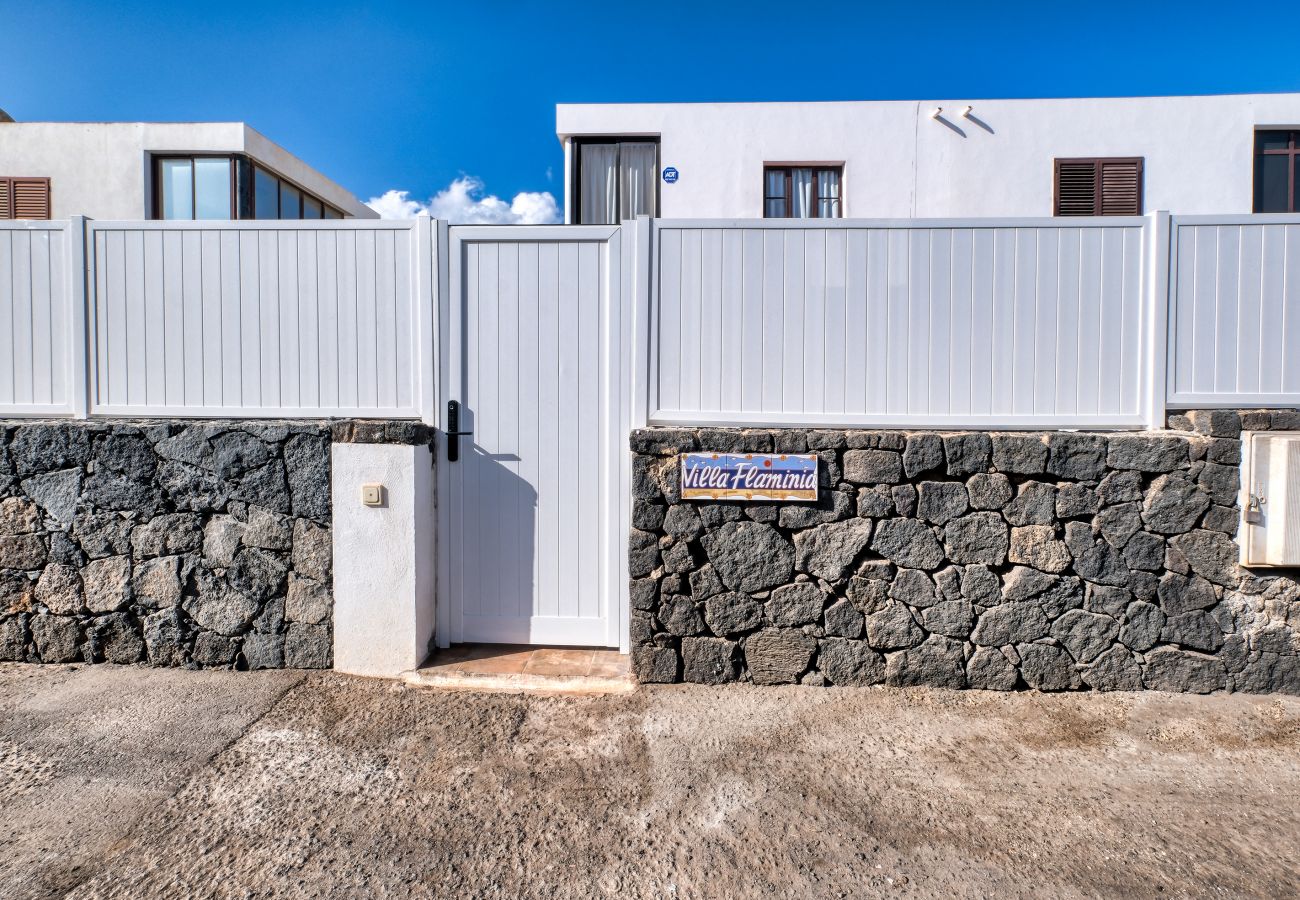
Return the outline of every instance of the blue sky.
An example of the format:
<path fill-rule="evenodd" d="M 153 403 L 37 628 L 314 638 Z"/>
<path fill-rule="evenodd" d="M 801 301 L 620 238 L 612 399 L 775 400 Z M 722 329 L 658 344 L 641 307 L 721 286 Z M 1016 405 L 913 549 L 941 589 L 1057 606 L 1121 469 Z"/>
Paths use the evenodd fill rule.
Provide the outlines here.
<path fill-rule="evenodd" d="M 13 37 L 0 57 L 0 106 L 20 120 L 244 120 L 365 199 L 395 188 L 425 200 L 464 174 L 482 179 L 487 191 L 509 200 L 521 191 L 562 193 L 562 153 L 553 133 L 555 102 L 846 99 L 1103 95 L 1300 90 L 1300 70 L 1288 48 L 1300 15 L 1277 3 L 1264 10 L 1231 3 L 927 3 L 609 2 L 604 3 L 442 2 L 361 5 L 330 2 L 92 3 L 0 0 L 0 30 Z"/>

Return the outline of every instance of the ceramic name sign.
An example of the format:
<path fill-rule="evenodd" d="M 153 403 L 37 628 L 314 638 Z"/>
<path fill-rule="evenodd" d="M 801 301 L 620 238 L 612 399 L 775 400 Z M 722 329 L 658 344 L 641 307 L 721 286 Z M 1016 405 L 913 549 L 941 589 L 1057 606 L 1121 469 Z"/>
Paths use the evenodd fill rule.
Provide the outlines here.
<path fill-rule="evenodd" d="M 818 499 L 818 457 L 814 454 L 769 454 L 685 453 L 680 455 L 681 475 L 681 495 L 683 499 L 709 500 L 814 501 Z"/>

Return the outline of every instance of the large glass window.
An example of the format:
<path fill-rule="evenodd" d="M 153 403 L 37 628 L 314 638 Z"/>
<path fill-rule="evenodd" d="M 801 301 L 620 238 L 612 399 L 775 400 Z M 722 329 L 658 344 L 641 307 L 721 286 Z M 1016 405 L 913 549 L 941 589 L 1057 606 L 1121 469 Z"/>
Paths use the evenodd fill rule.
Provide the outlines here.
<path fill-rule="evenodd" d="M 642 215 L 657 215 L 658 151 L 657 141 L 602 139 L 597 140 L 578 140 L 577 147 L 576 207 L 578 211 L 577 224 L 615 224 Z"/>
<path fill-rule="evenodd" d="M 1253 211 L 1259 213 L 1275 213 L 1300 212 L 1300 172 L 1296 171 L 1300 163 L 1300 131 L 1284 130 L 1255 131 L 1255 159 Z"/>
<path fill-rule="evenodd" d="M 280 219 L 301 219 L 301 194 L 298 189 L 281 181 L 280 190 Z"/>
<path fill-rule="evenodd" d="M 189 220 L 221 220 L 237 218 L 276 219 L 306 219 L 343 218 L 342 212 L 328 205 L 320 198 L 304 191 L 268 170 L 252 164 L 242 155 L 220 156 L 166 156 L 154 157 L 154 218 Z"/>
<path fill-rule="evenodd" d="M 260 168 L 254 168 L 254 219 L 279 219 L 279 179 L 272 174 Z"/>
<path fill-rule="evenodd" d="M 766 166 L 764 170 L 764 218 L 838 218 L 842 216 L 842 199 L 841 195 L 842 169 L 838 167 Z"/>
<path fill-rule="evenodd" d="M 194 181 L 194 218 L 203 220 L 212 219 L 231 219 L 231 163 L 230 159 L 214 158 L 197 158 L 193 161 Z"/>
<path fill-rule="evenodd" d="M 158 158 L 156 185 L 159 217 L 163 219 L 191 220 L 196 219 L 232 219 L 232 160 L 228 157 L 202 157 L 174 158 Z"/>
<path fill-rule="evenodd" d="M 191 160 L 164 159 L 160 163 L 161 176 L 160 181 L 162 218 L 169 220 L 193 218 L 193 176 Z"/>
<path fill-rule="evenodd" d="M 262 167 L 253 167 L 253 217 L 259 219 L 305 219 L 344 218 L 341 212 L 329 206 L 321 199 L 302 190 Z"/>

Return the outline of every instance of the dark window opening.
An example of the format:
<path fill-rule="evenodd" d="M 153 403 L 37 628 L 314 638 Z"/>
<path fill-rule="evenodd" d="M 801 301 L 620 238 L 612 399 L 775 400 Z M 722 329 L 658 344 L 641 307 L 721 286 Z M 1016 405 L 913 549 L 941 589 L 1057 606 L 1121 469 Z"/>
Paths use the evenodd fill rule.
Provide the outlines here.
<path fill-rule="evenodd" d="M 1117 216 L 1142 214 L 1143 179 L 1143 158 L 1077 158 L 1055 160 L 1053 214 L 1057 216 Z"/>
<path fill-rule="evenodd" d="M 330 206 L 320 198 L 281 178 L 260 166 L 253 166 L 252 217 L 258 219 L 343 219 L 342 212 Z"/>
<path fill-rule="evenodd" d="M 842 218 L 842 167 L 765 166 L 764 171 L 764 200 L 763 217 L 768 218 Z"/>
<path fill-rule="evenodd" d="M 574 141 L 576 176 L 574 180 L 574 207 L 576 211 L 576 224 L 614 224 L 643 215 L 655 217 L 658 209 L 659 141 L 652 138 L 581 138 Z"/>
<path fill-rule="evenodd" d="M 1257 213 L 1277 213 L 1300 212 L 1300 180 L 1297 176 L 1297 167 L 1300 163 L 1300 131 L 1272 130 L 1255 132 L 1253 211 Z"/>

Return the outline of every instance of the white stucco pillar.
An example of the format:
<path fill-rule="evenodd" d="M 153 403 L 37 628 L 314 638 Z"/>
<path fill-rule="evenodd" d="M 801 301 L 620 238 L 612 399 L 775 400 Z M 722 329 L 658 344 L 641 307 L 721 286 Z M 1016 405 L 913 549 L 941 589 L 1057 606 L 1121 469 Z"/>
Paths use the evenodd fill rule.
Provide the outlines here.
<path fill-rule="evenodd" d="M 333 550 L 334 570 L 334 667 L 338 672 L 391 678 L 420 665 L 426 658 L 434 632 L 435 543 L 434 476 L 429 447 L 386 444 L 342 443 L 332 445 Z M 383 485 L 382 506 L 364 505 L 361 490 L 369 483 Z"/>

